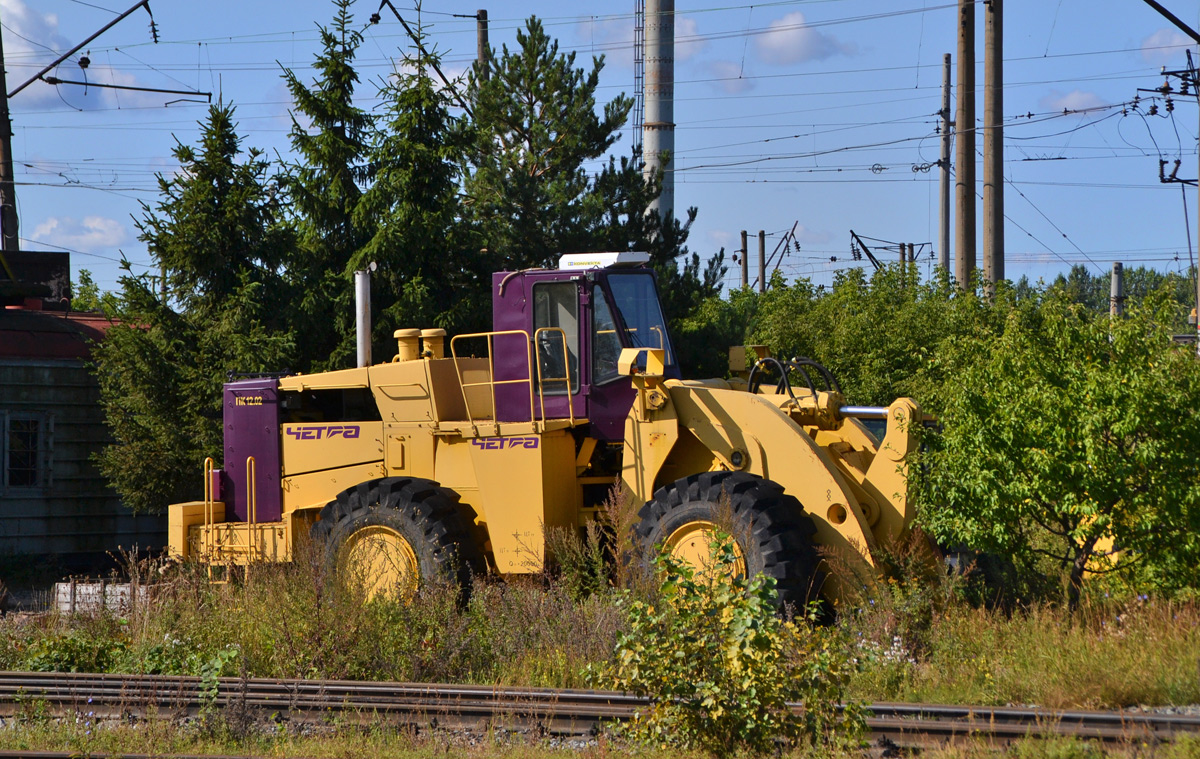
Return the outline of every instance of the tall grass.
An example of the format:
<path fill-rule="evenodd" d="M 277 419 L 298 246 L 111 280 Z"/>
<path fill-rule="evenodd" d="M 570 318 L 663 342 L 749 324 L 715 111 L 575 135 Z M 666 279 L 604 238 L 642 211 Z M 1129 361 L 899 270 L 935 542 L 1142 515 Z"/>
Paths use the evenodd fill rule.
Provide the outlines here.
<path fill-rule="evenodd" d="M 108 613 L 97 616 L 9 616 L 0 621 L 0 668 L 21 669 L 120 671 L 159 674 L 214 674 L 293 678 L 325 678 L 468 682 L 557 687 L 581 686 L 585 664 L 607 658 L 622 620 L 608 589 L 577 599 L 566 586 L 540 576 L 504 582 L 478 577 L 466 604 L 452 585 L 432 583 L 406 601 L 367 600 L 360 588 L 334 581 L 320 552 L 301 548 L 292 564 L 255 565 L 245 578 L 226 584 L 211 583 L 205 568 L 188 563 L 167 569 L 149 602 L 120 618 Z"/>
<path fill-rule="evenodd" d="M 290 565 L 255 565 L 247 578 L 228 584 L 211 583 L 203 567 L 187 564 L 166 568 L 133 564 L 132 573 L 158 578 L 152 600 L 124 616 L 10 615 L 0 618 L 0 668 L 176 674 L 462 682 L 550 687 L 583 687 L 583 667 L 606 660 L 626 622 L 611 576 L 587 589 L 578 578 L 593 567 L 562 567 L 557 573 L 501 581 L 478 577 L 465 604 L 451 586 L 430 585 L 405 602 L 367 601 L 359 590 L 334 581 L 319 553 L 302 549 Z M 1093 593 L 1074 614 L 1054 605 L 1039 605 L 1005 613 L 966 605 L 948 581 L 914 573 L 905 578 L 863 583 L 863 594 L 842 610 L 837 624 L 860 661 L 849 692 L 858 699 L 1092 707 L 1200 703 L 1200 604 L 1134 596 L 1115 601 Z M 639 573 L 627 566 L 626 575 L 636 586 Z M 593 563 L 585 549 L 579 561 Z"/>
<path fill-rule="evenodd" d="M 926 651 L 915 656 L 898 635 L 888 639 L 863 634 L 864 624 L 851 625 L 863 651 L 864 666 L 850 688 L 855 695 L 868 699 L 1000 705 L 1031 704 L 1046 707 L 1116 708 L 1143 704 L 1200 704 L 1200 609 L 1195 604 L 1140 598 L 1129 600 L 1087 599 L 1073 615 L 1061 606 L 1041 605 L 1012 614 L 960 604 L 949 605 L 929 628 Z"/>

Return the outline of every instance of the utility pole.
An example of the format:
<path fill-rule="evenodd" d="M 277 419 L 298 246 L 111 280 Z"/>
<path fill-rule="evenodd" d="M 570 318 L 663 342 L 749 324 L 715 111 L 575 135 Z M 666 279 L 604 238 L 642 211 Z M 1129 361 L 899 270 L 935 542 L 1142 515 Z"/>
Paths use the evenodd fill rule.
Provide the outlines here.
<path fill-rule="evenodd" d="M 740 236 L 741 248 L 740 246 L 741 266 L 741 286 L 744 288 L 748 286 L 749 282 L 748 240 L 748 235 L 747 230 L 741 230 Z"/>
<path fill-rule="evenodd" d="M 766 288 L 765 284 L 766 274 L 766 262 L 765 231 L 759 229 L 758 236 L 758 247 L 759 251 L 758 264 L 758 289 L 759 293 L 764 293 Z"/>
<path fill-rule="evenodd" d="M 486 9 L 479 9 L 476 14 L 477 26 L 477 76 L 480 82 L 487 82 L 490 76 L 489 66 L 490 48 L 489 44 L 488 13 Z"/>
<path fill-rule="evenodd" d="M 2 35 L 0 35 L 0 231 L 2 235 L 1 249 L 5 251 L 19 251 L 19 222 L 16 205 L 15 181 L 12 157 L 12 126 L 9 111 L 4 57 L 3 52 Z"/>
<path fill-rule="evenodd" d="M 974 0 L 959 0 L 958 70 L 957 85 L 958 104 L 956 122 L 956 207 L 957 231 L 955 251 L 956 275 L 959 286 L 964 289 L 971 287 L 974 270 L 976 266 L 975 169 L 975 23 Z"/>
<path fill-rule="evenodd" d="M 1155 0 L 1145 0 L 1145 2 L 1166 18 L 1193 40 L 1200 44 L 1200 33 L 1190 27 Z M 1197 322 L 1196 326 L 1197 334 L 1197 354 L 1200 355 L 1200 262 L 1197 267 L 1196 297 L 1197 309 Z M 1195 93 L 1200 107 L 1200 80 L 1193 82 Z M 1198 174 L 1197 186 L 1198 194 L 1198 201 L 1200 201 L 1200 174 Z M 1200 222 L 1197 226 L 1198 239 L 1200 239 Z"/>
<path fill-rule="evenodd" d="M 1120 262 L 1114 262 L 1112 268 L 1111 276 L 1110 299 L 1110 316 L 1117 317 L 1123 316 L 1125 299 L 1123 283 L 1123 264 Z"/>
<path fill-rule="evenodd" d="M 985 286 L 988 293 L 994 293 L 994 285 L 1004 278 L 1004 187 L 1003 164 L 1003 31 L 1002 13 L 1003 0 L 985 0 L 985 68 L 984 113 L 983 257 Z"/>
<path fill-rule="evenodd" d="M 951 83 L 952 71 L 951 54 L 945 53 L 944 57 L 943 88 L 941 118 L 941 152 L 939 164 L 941 170 L 940 189 L 939 265 L 943 270 L 945 276 L 949 276 L 950 268 L 950 212 L 951 128 L 953 121 L 951 117 Z"/>

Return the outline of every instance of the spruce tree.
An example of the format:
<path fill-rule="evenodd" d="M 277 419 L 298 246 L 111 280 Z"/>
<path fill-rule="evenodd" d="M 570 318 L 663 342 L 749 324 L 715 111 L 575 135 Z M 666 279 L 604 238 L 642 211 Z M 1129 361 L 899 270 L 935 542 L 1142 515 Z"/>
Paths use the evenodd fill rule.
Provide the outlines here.
<path fill-rule="evenodd" d="M 297 159 L 286 167 L 282 180 L 290 205 L 300 244 L 289 271 L 301 298 L 292 314 L 305 337 L 301 368 L 331 369 L 345 367 L 354 350 L 352 295 L 352 258 L 373 235 L 371 218 L 356 212 L 370 173 L 366 158 L 374 128 L 374 118 L 354 103 L 354 93 L 360 77 L 352 64 L 364 36 L 353 28 L 352 0 L 335 0 L 335 14 L 331 26 L 319 26 L 322 49 L 313 62 L 318 76 L 308 85 L 293 71 L 284 69 L 284 78 L 294 102 L 290 138 Z"/>
<path fill-rule="evenodd" d="M 166 286 L 147 275 L 125 274 L 119 296 L 106 302 L 116 322 L 92 354 L 112 442 L 96 457 L 99 468 L 129 507 L 142 512 L 162 511 L 170 503 L 200 497 L 201 467 L 206 455 L 221 461 L 221 388 L 229 373 L 276 371 L 293 360 L 295 342 L 286 326 L 287 287 L 277 271 L 293 244 L 290 231 L 278 224 L 274 188 L 267 178 L 269 166 L 256 149 L 243 154 L 233 120 L 234 107 L 220 103 L 211 107 L 196 148 L 178 142 L 174 152 L 181 170 L 171 177 L 159 175 L 160 200 L 153 206 L 145 205 L 138 227 L 153 259 L 166 275 Z"/>
<path fill-rule="evenodd" d="M 596 114 L 596 91 L 604 59 L 594 57 L 590 73 L 575 67 L 575 53 L 563 54 L 535 16 L 517 35 L 517 49 L 489 57 L 489 78 L 471 78 L 467 97 L 473 106 L 465 195 L 470 218 L 499 267 L 516 268 L 551 264 L 560 253 L 592 250 L 595 230 L 604 207 L 584 163 L 603 156 L 616 142 L 633 102 L 623 95 L 604 105 L 602 115 Z"/>
<path fill-rule="evenodd" d="M 391 332 L 398 327 L 436 326 L 455 331 L 475 331 L 489 328 L 490 262 L 480 256 L 478 242 L 460 220 L 460 157 L 464 146 L 456 119 L 450 112 L 450 93 L 431 79 L 427 72 L 437 61 L 436 53 L 420 52 L 404 56 L 402 65 L 380 90 L 385 107 L 380 130 L 369 154 L 373 180 L 357 209 L 363 229 L 370 226 L 374 234 L 351 261 L 356 269 L 375 261 L 380 267 L 373 277 L 373 305 L 376 314 L 376 344 L 392 345 Z"/>

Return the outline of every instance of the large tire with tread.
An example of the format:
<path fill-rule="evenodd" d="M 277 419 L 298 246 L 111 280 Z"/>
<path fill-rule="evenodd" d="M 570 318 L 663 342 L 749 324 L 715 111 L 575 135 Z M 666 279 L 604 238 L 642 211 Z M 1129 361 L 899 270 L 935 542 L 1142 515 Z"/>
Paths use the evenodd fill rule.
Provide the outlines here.
<path fill-rule="evenodd" d="M 328 565 L 338 572 L 356 574 L 371 596 L 379 595 L 407 597 L 422 584 L 437 579 L 450 579 L 456 582 L 465 598 L 470 589 L 472 576 L 486 571 L 483 555 L 458 507 L 459 494 L 428 479 L 398 477 L 363 482 L 341 493 L 321 510 L 319 520 L 312 526 L 310 534 L 315 545 L 324 547 Z"/>
<path fill-rule="evenodd" d="M 690 553 L 679 541 L 698 541 L 711 534 L 712 527 L 732 528 L 737 550 L 743 560 L 749 577 L 759 573 L 775 579 L 779 606 L 789 605 L 800 613 L 809 600 L 815 600 L 820 589 L 819 559 L 814 540 L 815 526 L 796 498 L 785 493 L 779 484 L 747 473 L 722 471 L 694 475 L 660 488 L 641 510 L 636 531 L 641 546 L 649 552 L 662 546 L 678 556 Z M 705 545 L 690 551 L 705 550 Z"/>

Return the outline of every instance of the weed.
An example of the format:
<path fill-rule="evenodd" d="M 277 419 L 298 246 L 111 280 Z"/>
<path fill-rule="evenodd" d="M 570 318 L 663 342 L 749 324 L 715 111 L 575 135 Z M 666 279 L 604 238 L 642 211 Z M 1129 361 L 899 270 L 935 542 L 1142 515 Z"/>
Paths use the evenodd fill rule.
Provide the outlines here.
<path fill-rule="evenodd" d="M 651 705 L 647 713 L 639 713 L 628 726 L 629 735 L 653 745 L 705 749 L 725 756 L 745 749 L 759 754 L 771 750 L 777 740 L 824 744 L 861 731 L 861 713 L 853 708 L 842 711 L 836 709 L 852 667 L 836 636 L 802 622 L 782 621 L 776 613 L 774 579 L 759 575 L 749 579 L 735 569 L 741 564 L 730 535 L 717 533 L 707 567 L 701 571 L 663 551 L 654 558 L 660 584 L 658 605 L 622 596 L 628 612 L 629 631 L 619 635 L 612 664 L 588 671 L 593 684 L 650 697 Z M 802 701 L 806 706 L 804 716 L 794 714 L 787 702 Z"/>
<path fill-rule="evenodd" d="M 602 591 L 608 586 L 610 565 L 606 553 L 601 526 L 594 520 L 585 525 L 582 538 L 574 528 L 551 526 L 546 529 L 547 558 L 558 578 L 573 598 L 580 599 Z"/>

